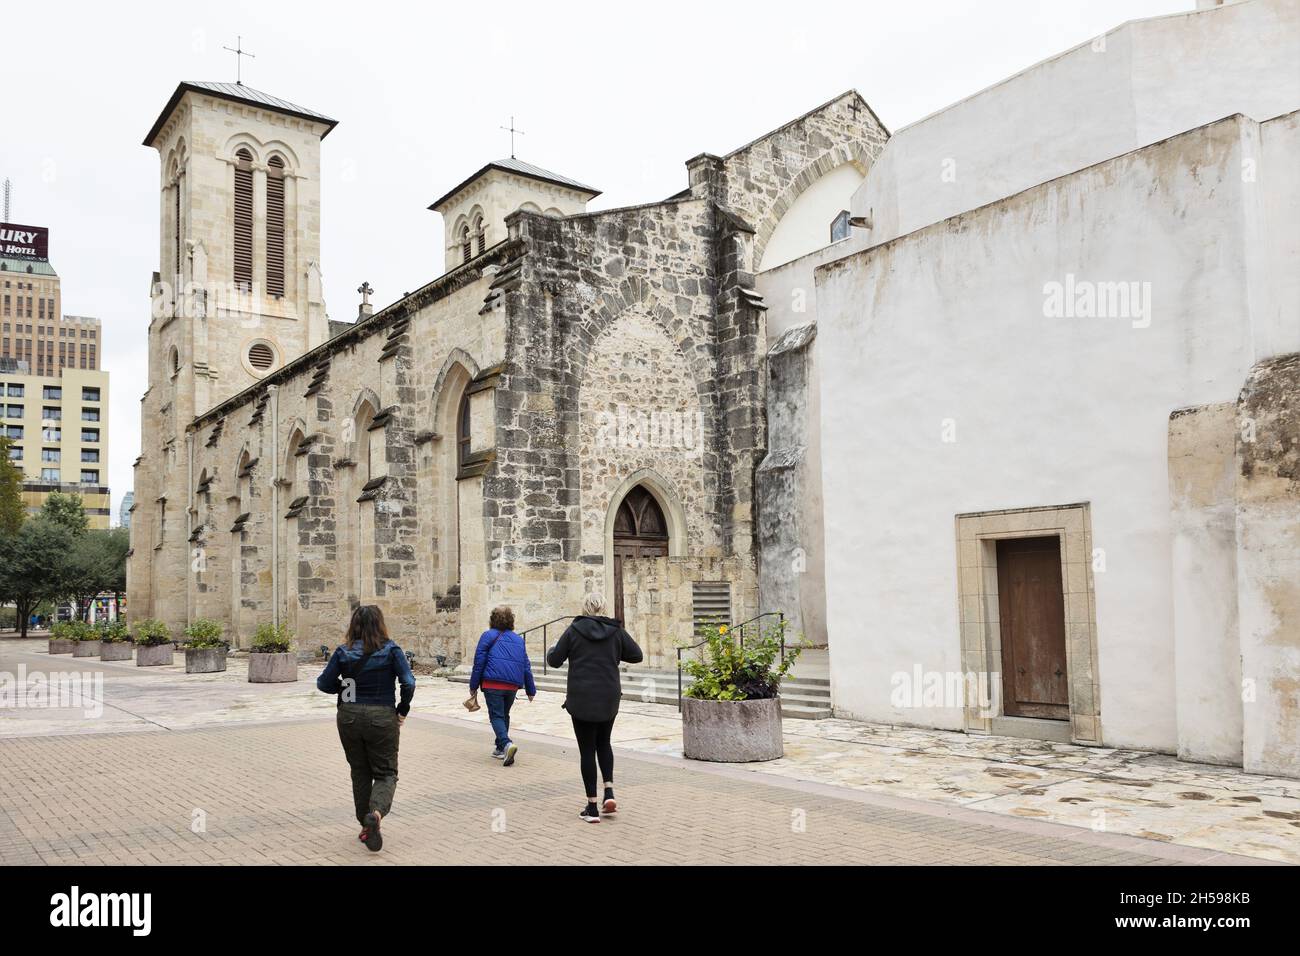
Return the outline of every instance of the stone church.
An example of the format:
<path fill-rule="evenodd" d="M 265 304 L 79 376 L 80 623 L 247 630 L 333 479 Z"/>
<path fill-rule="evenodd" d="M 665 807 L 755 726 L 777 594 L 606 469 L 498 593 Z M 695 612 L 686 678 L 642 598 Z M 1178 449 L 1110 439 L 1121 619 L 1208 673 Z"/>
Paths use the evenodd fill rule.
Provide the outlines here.
<path fill-rule="evenodd" d="M 179 85 L 144 140 L 160 154 L 160 272 L 154 276 L 141 458 L 137 461 L 128 590 L 132 618 L 159 617 L 176 630 L 199 617 L 222 621 L 238 647 L 264 622 L 287 622 L 304 651 L 336 643 L 356 603 L 379 603 L 399 641 L 423 658 L 463 659 L 497 603 L 513 605 L 519 630 L 576 612 L 585 591 L 602 590 L 660 666 L 703 614 L 738 622 L 760 613 L 761 471 L 769 457 L 766 307 L 754 277 L 767 252 L 786 259 L 824 245 L 889 135 L 864 100 L 850 91 L 725 156 L 702 154 L 687 162 L 687 188 L 662 201 L 589 213 L 597 189 L 514 158 L 488 163 L 432 204 L 445 221 L 445 272 L 377 313 L 365 301 L 354 323 L 328 318 L 320 283 L 320 152 L 335 120 L 239 84 L 186 82 Z"/>

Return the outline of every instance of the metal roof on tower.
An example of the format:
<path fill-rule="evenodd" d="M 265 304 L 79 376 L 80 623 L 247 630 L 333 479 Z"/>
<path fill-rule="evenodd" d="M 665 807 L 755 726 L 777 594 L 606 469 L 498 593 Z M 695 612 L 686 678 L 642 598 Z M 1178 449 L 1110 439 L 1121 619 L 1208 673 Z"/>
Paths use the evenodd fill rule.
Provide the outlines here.
<path fill-rule="evenodd" d="M 314 111 L 239 83 L 199 81 L 181 81 L 144 140 L 144 145 L 150 146 L 169 116 L 186 92 L 200 92 L 235 102 L 264 107 L 279 112 L 324 124 L 327 128 L 321 135 L 322 140 L 337 125 L 338 121 Z"/>
<path fill-rule="evenodd" d="M 496 169 L 589 194 L 589 199 L 601 195 L 601 191 L 572 179 L 512 157 L 490 162 L 432 203 L 428 208 L 435 211 L 440 206 L 478 178 L 491 170 Z"/>

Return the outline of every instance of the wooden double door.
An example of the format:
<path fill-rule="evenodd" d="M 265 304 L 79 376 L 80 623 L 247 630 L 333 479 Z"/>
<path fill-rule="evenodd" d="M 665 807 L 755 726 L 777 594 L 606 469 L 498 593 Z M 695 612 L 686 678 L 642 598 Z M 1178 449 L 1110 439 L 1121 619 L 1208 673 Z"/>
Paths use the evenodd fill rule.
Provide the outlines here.
<path fill-rule="evenodd" d="M 1003 713 L 1012 716 L 1066 720 L 1069 716 L 1068 671 L 1066 651 L 1065 614 L 1059 538 L 1052 536 L 1001 540 L 997 542 L 998 589 L 1002 667 Z"/>
<path fill-rule="evenodd" d="M 667 526 L 662 510 L 653 496 L 643 486 L 637 486 L 628 493 L 616 512 L 613 536 L 614 617 L 620 621 L 625 621 L 624 603 L 623 560 L 629 558 L 668 556 L 669 552 L 669 538 Z"/>

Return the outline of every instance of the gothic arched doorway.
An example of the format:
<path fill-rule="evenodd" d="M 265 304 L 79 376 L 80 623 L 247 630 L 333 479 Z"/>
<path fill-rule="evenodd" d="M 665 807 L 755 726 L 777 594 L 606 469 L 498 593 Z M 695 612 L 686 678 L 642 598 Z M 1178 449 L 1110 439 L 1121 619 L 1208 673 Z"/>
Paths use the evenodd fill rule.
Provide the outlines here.
<path fill-rule="evenodd" d="M 668 525 L 661 507 L 652 494 L 643 486 L 638 485 L 629 491 L 619 506 L 615 516 L 613 532 L 614 592 L 614 618 L 624 621 L 623 562 L 624 558 L 660 557 L 669 555 L 669 542 Z"/>

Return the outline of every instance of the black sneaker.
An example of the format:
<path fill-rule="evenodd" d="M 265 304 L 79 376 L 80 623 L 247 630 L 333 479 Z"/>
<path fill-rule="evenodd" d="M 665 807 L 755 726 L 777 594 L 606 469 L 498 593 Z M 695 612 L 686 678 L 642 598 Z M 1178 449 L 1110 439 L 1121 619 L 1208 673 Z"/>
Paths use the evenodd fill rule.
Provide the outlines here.
<path fill-rule="evenodd" d="M 517 745 L 513 743 L 508 744 L 503 754 L 503 766 L 511 766 L 515 759 L 518 749 Z"/>
<path fill-rule="evenodd" d="M 367 848 L 372 852 L 377 852 L 382 848 L 383 840 L 380 830 L 380 818 L 374 811 L 366 814 L 364 822 L 366 836 L 364 842 Z"/>
<path fill-rule="evenodd" d="M 613 791 L 611 787 L 606 787 L 604 793 L 602 808 L 602 812 L 606 814 L 612 814 L 617 812 L 617 803 L 615 799 Z"/>
<path fill-rule="evenodd" d="M 600 814 L 595 803 L 589 803 L 579 814 L 581 820 L 588 823 L 600 823 Z"/>

